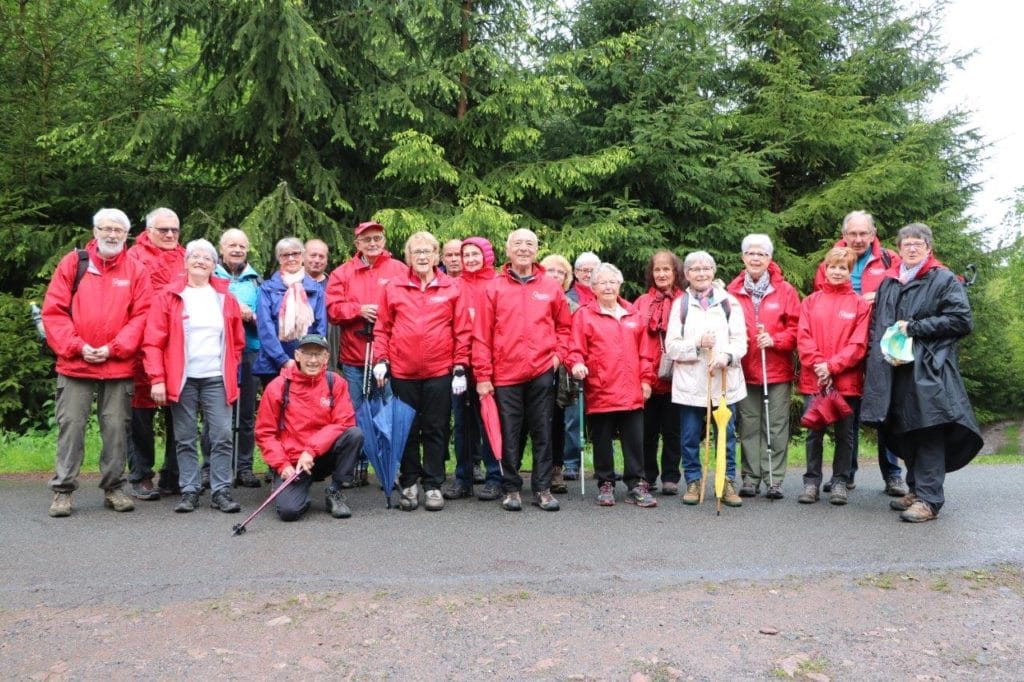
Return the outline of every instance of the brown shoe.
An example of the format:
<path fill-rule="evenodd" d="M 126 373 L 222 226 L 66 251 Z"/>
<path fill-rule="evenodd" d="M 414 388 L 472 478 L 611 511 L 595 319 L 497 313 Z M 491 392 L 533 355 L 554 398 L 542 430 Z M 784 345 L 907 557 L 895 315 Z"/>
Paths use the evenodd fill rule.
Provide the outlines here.
<path fill-rule="evenodd" d="M 679 491 L 679 484 L 675 482 L 664 482 L 663 480 L 661 487 L 661 494 L 668 496 L 678 495 Z"/>
<path fill-rule="evenodd" d="M 733 482 L 729 480 L 726 480 L 721 500 L 724 505 L 731 507 L 741 507 L 743 503 L 742 499 L 736 492 Z"/>
<path fill-rule="evenodd" d="M 72 507 L 72 492 L 56 492 L 48 512 L 49 516 L 57 518 L 60 517 L 67 517 L 71 515 Z"/>
<path fill-rule="evenodd" d="M 917 498 L 913 493 L 907 493 L 907 494 L 896 499 L 890 500 L 890 508 L 894 510 L 902 512 L 908 510 L 913 505 Z"/>
<path fill-rule="evenodd" d="M 567 493 L 568 489 L 564 478 L 562 466 L 554 466 L 553 469 L 550 489 L 552 493 L 556 493 L 560 494 Z"/>
<path fill-rule="evenodd" d="M 700 497 L 700 481 L 698 480 L 687 482 L 686 491 L 682 497 L 682 502 L 687 505 L 695 505 L 699 503 Z"/>
<path fill-rule="evenodd" d="M 535 493 L 533 499 L 533 504 L 545 511 L 559 511 L 560 507 L 558 500 L 553 496 L 550 490 L 542 490 Z"/>
<path fill-rule="evenodd" d="M 113 509 L 117 512 L 128 512 L 134 510 L 134 502 L 123 492 L 121 488 L 117 488 L 105 491 L 104 498 L 104 505 Z"/>
<path fill-rule="evenodd" d="M 934 520 L 937 516 L 929 504 L 921 500 L 916 500 L 907 510 L 902 512 L 900 516 L 901 520 L 912 523 L 919 523 Z"/>

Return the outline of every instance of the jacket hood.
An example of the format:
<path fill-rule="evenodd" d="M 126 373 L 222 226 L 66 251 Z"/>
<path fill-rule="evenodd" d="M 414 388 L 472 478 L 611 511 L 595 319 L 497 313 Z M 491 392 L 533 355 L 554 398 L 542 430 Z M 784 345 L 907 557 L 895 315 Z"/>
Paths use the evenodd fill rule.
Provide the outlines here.
<path fill-rule="evenodd" d="M 237 278 L 238 280 L 257 279 L 261 276 L 259 274 L 249 263 L 246 263 L 242 271 Z M 218 263 L 215 268 L 214 276 L 226 279 L 231 279 L 232 275 L 222 263 Z"/>
<path fill-rule="evenodd" d="M 159 253 L 179 251 L 184 254 L 185 249 L 181 244 L 177 244 L 173 249 L 163 249 L 156 245 L 150 238 L 148 231 L 145 230 L 135 238 L 135 246 L 140 246 L 148 251 Z"/>
<path fill-rule="evenodd" d="M 463 247 L 467 244 L 475 245 L 482 251 L 484 262 L 484 267 L 493 267 L 495 260 L 495 254 L 490 241 L 482 237 L 473 236 L 462 240 Z"/>
<path fill-rule="evenodd" d="M 853 293 L 852 283 L 848 280 L 838 285 L 835 285 L 827 281 L 822 284 L 821 291 L 827 293 Z"/>
<path fill-rule="evenodd" d="M 478 270 L 473 272 L 470 272 L 465 270 L 461 273 L 460 278 L 465 281 L 487 281 L 493 279 L 497 276 L 497 273 L 493 266 L 487 265 L 486 264 Z"/>
<path fill-rule="evenodd" d="M 768 264 L 767 271 L 771 285 L 777 289 L 781 283 L 785 281 L 783 272 L 780 266 L 773 260 Z M 732 293 L 741 293 L 744 289 L 745 270 L 743 270 L 727 285 L 727 290 Z"/>
<path fill-rule="evenodd" d="M 390 261 L 394 258 L 389 251 L 384 250 L 375 260 L 372 264 L 365 263 L 360 253 L 355 253 L 350 260 L 352 261 L 357 269 L 375 269 L 383 267 L 384 263 Z"/>

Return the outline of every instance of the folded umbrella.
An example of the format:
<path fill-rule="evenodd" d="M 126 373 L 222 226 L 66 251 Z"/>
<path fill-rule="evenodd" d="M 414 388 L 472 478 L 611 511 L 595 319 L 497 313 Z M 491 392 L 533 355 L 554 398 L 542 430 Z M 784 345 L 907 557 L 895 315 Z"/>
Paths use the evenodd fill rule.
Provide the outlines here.
<path fill-rule="evenodd" d="M 725 488 L 727 461 L 727 447 L 728 425 L 732 416 L 732 412 L 726 403 L 726 369 L 722 367 L 721 383 L 722 392 L 718 404 L 713 413 L 716 427 L 716 446 L 715 491 L 717 503 L 716 511 L 719 515 L 721 510 L 721 502 Z"/>
<path fill-rule="evenodd" d="M 373 456 L 367 451 L 368 458 L 373 465 L 383 489 L 388 508 L 392 507 L 391 496 L 411 427 L 416 414 L 415 409 L 395 396 L 385 401 L 380 398 L 373 398 L 367 402 L 371 403 L 373 431 L 376 437 L 376 451 Z"/>
<path fill-rule="evenodd" d="M 833 387 L 813 396 L 810 405 L 801 419 L 801 425 L 812 430 L 820 430 L 840 420 L 849 416 L 853 413 L 852 409 L 843 397 Z"/>
<path fill-rule="evenodd" d="M 501 423 L 497 407 L 493 393 L 480 396 L 480 413 L 481 421 L 483 425 L 494 456 L 503 476 L 502 457 L 502 442 Z"/>

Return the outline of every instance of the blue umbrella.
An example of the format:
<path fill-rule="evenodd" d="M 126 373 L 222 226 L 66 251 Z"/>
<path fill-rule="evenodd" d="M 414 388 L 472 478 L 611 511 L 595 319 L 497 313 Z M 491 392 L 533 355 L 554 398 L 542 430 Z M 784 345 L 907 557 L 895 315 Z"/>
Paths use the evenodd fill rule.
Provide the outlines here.
<path fill-rule="evenodd" d="M 374 469 L 378 470 L 377 462 L 378 452 L 378 440 L 373 422 L 374 413 L 380 409 L 380 400 L 364 399 L 355 410 L 355 417 L 357 425 L 364 435 L 363 450 L 367 459 L 374 463 Z"/>
<path fill-rule="evenodd" d="M 396 397 L 393 396 L 386 401 L 376 397 L 363 402 L 370 404 L 369 411 L 372 415 L 372 429 L 366 439 L 374 438 L 374 446 L 364 447 L 368 458 L 375 470 L 385 495 L 388 507 L 391 508 L 391 495 L 414 417 L 416 413 L 413 408 Z"/>

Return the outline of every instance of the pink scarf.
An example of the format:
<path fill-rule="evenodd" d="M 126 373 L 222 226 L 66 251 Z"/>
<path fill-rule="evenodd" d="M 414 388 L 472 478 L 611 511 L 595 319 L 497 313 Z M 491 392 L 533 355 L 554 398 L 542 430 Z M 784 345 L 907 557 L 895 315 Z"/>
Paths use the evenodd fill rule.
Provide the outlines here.
<path fill-rule="evenodd" d="M 301 270 L 293 274 L 281 273 L 281 279 L 287 288 L 282 300 L 278 316 L 278 336 L 281 341 L 295 341 L 306 335 L 314 320 L 313 312 L 302 284 L 305 276 L 305 272 Z"/>

